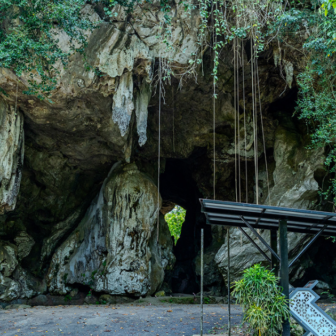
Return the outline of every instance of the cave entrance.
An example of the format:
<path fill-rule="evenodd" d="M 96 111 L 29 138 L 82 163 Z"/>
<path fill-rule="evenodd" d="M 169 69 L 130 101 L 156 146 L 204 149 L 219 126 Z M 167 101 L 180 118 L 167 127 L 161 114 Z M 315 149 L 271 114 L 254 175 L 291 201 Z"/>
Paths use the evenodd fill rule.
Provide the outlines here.
<path fill-rule="evenodd" d="M 171 286 L 173 293 L 183 293 L 187 294 L 198 293 L 200 290 L 199 277 L 196 273 L 196 267 L 195 260 L 200 250 L 200 236 L 201 228 L 203 228 L 205 233 L 205 248 L 211 244 L 211 227 L 205 224 L 205 217 L 201 212 L 201 208 L 199 200 L 202 196 L 195 182 L 192 177 L 193 163 L 191 160 L 166 159 L 165 172 L 160 176 L 161 194 L 163 201 L 163 208 L 167 212 L 167 206 L 171 211 L 176 204 L 186 210 L 185 220 L 182 226 L 180 237 L 174 245 L 173 252 L 176 258 L 176 262 L 173 270 L 167 271 L 165 277 L 165 281 Z"/>

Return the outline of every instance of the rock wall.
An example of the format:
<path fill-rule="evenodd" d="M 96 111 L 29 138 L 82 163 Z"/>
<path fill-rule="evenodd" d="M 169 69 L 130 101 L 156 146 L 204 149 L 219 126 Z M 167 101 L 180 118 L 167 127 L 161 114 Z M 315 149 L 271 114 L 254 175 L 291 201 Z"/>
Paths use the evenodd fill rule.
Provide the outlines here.
<path fill-rule="evenodd" d="M 316 209 L 317 205 L 319 185 L 315 177 L 319 172 L 324 171 L 324 149 L 308 150 L 305 147 L 306 143 L 287 125 L 287 127 L 279 126 L 275 131 L 274 154 L 275 167 L 272 176 L 270 176 L 270 188 L 268 189 L 266 178 L 266 174 L 260 174 L 260 197 L 264 204 L 285 207 L 304 209 Z M 241 276 L 243 270 L 257 263 L 262 263 L 266 266 L 269 264 L 255 247 L 238 229 L 230 229 L 230 244 L 231 266 L 230 271 L 232 278 L 232 282 L 238 280 Z M 290 232 L 288 234 L 289 254 L 289 258 L 295 257 L 313 236 Z M 227 266 L 228 262 L 227 241 L 225 241 L 216 254 L 214 259 L 224 279 L 227 280 Z M 291 268 L 290 273 L 291 281 L 297 280 L 299 272 L 299 277 L 304 277 L 305 269 L 298 263 Z M 245 230 L 265 253 L 270 257 L 270 253 L 248 228 Z M 270 232 L 266 230 L 260 230 L 261 235 L 270 245 Z M 214 252 L 207 251 L 206 255 Z"/>

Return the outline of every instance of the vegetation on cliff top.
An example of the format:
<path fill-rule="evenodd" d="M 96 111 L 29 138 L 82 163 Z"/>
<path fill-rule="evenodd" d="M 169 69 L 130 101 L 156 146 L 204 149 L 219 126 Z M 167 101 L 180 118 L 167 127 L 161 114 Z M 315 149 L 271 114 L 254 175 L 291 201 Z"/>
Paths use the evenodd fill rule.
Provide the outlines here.
<path fill-rule="evenodd" d="M 238 46 L 243 41 L 250 41 L 256 56 L 272 43 L 280 47 L 282 43 L 298 50 L 303 55 L 304 69 L 296 76 L 299 93 L 296 112 L 300 118 L 305 120 L 312 136 L 312 147 L 327 146 L 328 152 L 326 163 L 330 173 L 335 174 L 336 152 L 335 141 L 336 125 L 335 108 L 336 104 L 335 87 L 336 16 L 335 12 L 336 0 L 220 0 L 216 1 L 200 0 L 191 3 L 181 0 L 187 11 L 190 6 L 198 9 L 202 18 L 199 30 L 199 52 L 190 63 L 193 67 L 201 64 L 204 47 L 209 47 L 214 49 L 213 71 L 214 89 L 216 85 L 220 52 L 226 44 L 234 44 Z M 87 4 L 103 7 L 105 15 L 101 20 L 113 22 L 115 16 L 114 7 L 121 4 L 130 15 L 136 4 L 143 3 L 143 0 L 95 0 L 91 1 L 81 0 L 0 0 L 0 67 L 12 69 L 17 75 L 28 74 L 30 87 L 26 93 L 43 99 L 57 86 L 58 64 L 67 65 L 70 55 L 74 52 L 81 53 L 88 68 L 92 66 L 85 61 L 85 49 L 87 42 L 87 32 L 98 26 L 99 22 L 92 22 L 83 7 Z M 171 22 L 171 10 L 174 3 L 168 0 L 160 0 L 160 9 L 164 14 L 163 29 L 166 41 L 169 45 L 169 26 Z M 322 192 L 327 199 L 334 196 L 333 203 L 336 204 L 336 180 L 332 178 L 330 188 Z M 70 47 L 66 50 L 59 45 L 58 35 L 62 31 L 66 32 Z M 302 31 L 306 31 L 300 37 L 299 45 L 289 46 L 293 34 Z"/>

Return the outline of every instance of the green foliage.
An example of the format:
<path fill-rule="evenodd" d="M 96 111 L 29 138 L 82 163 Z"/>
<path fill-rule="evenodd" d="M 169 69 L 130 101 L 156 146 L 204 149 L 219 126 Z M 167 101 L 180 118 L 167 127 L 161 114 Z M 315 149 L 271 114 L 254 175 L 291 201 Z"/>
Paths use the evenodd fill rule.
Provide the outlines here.
<path fill-rule="evenodd" d="M 29 88 L 26 94 L 36 95 L 41 99 L 45 99 L 51 91 L 55 89 L 59 72 L 58 65 L 67 66 L 70 55 L 76 52 L 83 54 L 84 62 L 89 70 L 92 66 L 86 62 L 84 51 L 87 44 L 87 32 L 97 27 L 99 23 L 92 23 L 82 10 L 88 2 L 87 0 L 0 0 L 0 67 L 8 68 L 15 72 L 19 77 L 24 73 L 29 76 Z M 103 3 L 106 16 L 112 20 L 119 14 L 113 10 L 116 5 L 124 7 L 128 13 L 132 12 L 136 4 L 144 2 L 141 0 L 93 0 L 90 4 Z M 171 32 L 169 28 L 171 21 L 171 0 L 160 0 L 160 9 L 164 14 L 164 41 L 168 45 Z M 68 44 L 67 48 L 60 48 L 59 41 L 59 32 L 67 34 Z M 180 2 L 188 7 L 184 0 Z M 148 0 L 147 2 L 152 4 L 153 0 Z"/>
<path fill-rule="evenodd" d="M 165 215 L 165 219 L 168 225 L 171 235 L 174 237 L 175 245 L 180 237 L 183 223 L 184 223 L 186 214 L 186 210 L 179 206 L 175 206 L 173 210 Z"/>
<path fill-rule="evenodd" d="M 0 0 L 0 67 L 8 68 L 12 70 L 20 77 L 23 73 L 29 74 L 29 81 L 30 87 L 27 94 L 36 94 L 41 100 L 48 93 L 55 88 L 58 71 L 55 64 L 59 62 L 65 66 L 67 64 L 69 55 L 75 51 L 82 53 L 86 44 L 86 38 L 85 31 L 96 27 L 81 11 L 86 2 L 85 0 L 38 0 L 34 1 L 24 0 Z M 69 39 L 69 51 L 62 50 L 58 44 L 59 40 L 56 34 L 62 30 L 65 32 Z"/>
<path fill-rule="evenodd" d="M 335 9 L 333 10 L 336 11 L 336 0 L 323 0 L 321 1 L 322 3 L 321 7 L 324 12 L 325 16 L 327 16 L 331 9 Z"/>
<path fill-rule="evenodd" d="M 312 33 L 303 44 L 303 50 L 306 55 L 305 61 L 306 65 L 304 70 L 297 77 L 299 92 L 297 103 L 296 113 L 300 119 L 304 119 L 307 123 L 308 129 L 311 134 L 311 144 L 310 149 L 321 147 L 327 147 L 327 158 L 325 163 L 329 173 L 335 173 L 336 153 L 335 141 L 336 123 L 336 117 L 335 108 L 336 104 L 335 87 L 335 78 L 336 66 L 335 62 L 336 42 L 336 33 L 335 29 L 336 21 L 336 14 L 331 12 L 327 16 L 319 11 L 299 11 L 294 9 L 288 13 L 283 19 L 294 29 L 298 29 L 304 18 L 306 26 Z M 335 205 L 336 201 L 336 179 L 331 179 L 329 188 L 320 193 L 327 199 L 333 195 Z"/>
<path fill-rule="evenodd" d="M 281 288 L 277 284 L 279 279 L 270 271 L 258 264 L 257 264 L 245 270 L 243 277 L 241 280 L 235 282 L 234 286 L 233 295 L 237 298 L 237 303 L 242 304 L 244 311 L 244 321 L 248 323 L 251 331 L 252 332 L 260 330 L 261 334 L 271 336 L 279 335 L 281 330 L 283 321 L 289 318 L 289 314 L 288 302 L 281 292 Z"/>
<path fill-rule="evenodd" d="M 254 0 L 250 1 L 240 0 L 221 0 L 217 1 L 203 0 L 199 0 L 199 7 L 201 18 L 201 24 L 199 30 L 199 43 L 202 49 L 208 34 L 210 34 L 212 41 L 212 47 L 214 52 L 213 71 L 214 85 L 218 79 L 217 77 L 220 52 L 223 46 L 234 41 L 237 43 L 243 39 L 250 39 L 252 42 L 251 46 L 255 55 L 265 47 L 265 29 L 270 23 L 276 21 L 277 17 L 282 14 L 282 0 Z M 213 29 L 209 31 L 209 21 L 210 21 Z M 200 64 L 202 60 L 198 59 L 196 64 Z M 238 50 L 238 43 L 233 47 Z"/>

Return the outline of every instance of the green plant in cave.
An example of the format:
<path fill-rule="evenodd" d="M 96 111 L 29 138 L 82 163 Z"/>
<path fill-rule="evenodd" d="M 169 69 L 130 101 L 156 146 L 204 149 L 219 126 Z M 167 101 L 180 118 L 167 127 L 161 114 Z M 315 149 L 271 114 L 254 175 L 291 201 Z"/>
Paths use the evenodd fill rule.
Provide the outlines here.
<path fill-rule="evenodd" d="M 251 333 L 260 331 L 262 335 L 266 335 L 275 336 L 281 333 L 283 321 L 290 318 L 288 302 L 281 291 L 281 287 L 278 286 L 279 279 L 275 276 L 275 274 L 259 264 L 257 264 L 245 270 L 242 279 L 234 283 L 234 287 L 233 294 L 237 300 L 237 302 L 243 306 L 244 312 L 244 321 L 248 323 Z"/>
<path fill-rule="evenodd" d="M 171 235 L 174 237 L 175 245 L 180 237 L 183 223 L 184 223 L 186 214 L 186 210 L 179 206 L 175 206 L 174 209 L 165 215 L 165 219 L 168 225 Z"/>

